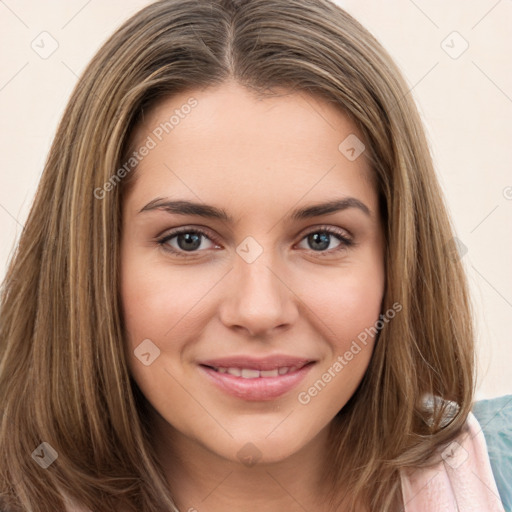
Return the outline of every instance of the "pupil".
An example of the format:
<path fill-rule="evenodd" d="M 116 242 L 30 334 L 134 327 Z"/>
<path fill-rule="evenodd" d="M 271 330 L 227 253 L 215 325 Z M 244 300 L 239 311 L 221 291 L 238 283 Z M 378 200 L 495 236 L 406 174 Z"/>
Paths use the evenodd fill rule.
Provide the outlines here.
<path fill-rule="evenodd" d="M 182 250 L 189 251 L 196 249 L 200 246 L 200 234 L 186 233 L 178 235 L 178 245 Z M 180 242 L 184 241 L 184 243 Z"/>
<path fill-rule="evenodd" d="M 316 248 L 320 250 L 327 249 L 329 245 L 329 239 L 330 235 L 326 233 L 314 233 L 308 236 L 309 240 L 309 241 L 312 246 L 313 250 L 315 248 L 315 244 L 320 244 L 320 248 L 318 245 Z"/>

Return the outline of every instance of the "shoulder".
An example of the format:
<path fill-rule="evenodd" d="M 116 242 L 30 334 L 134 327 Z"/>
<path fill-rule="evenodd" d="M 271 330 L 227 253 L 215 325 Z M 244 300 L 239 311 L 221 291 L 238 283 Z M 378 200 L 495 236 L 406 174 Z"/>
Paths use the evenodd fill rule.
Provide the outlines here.
<path fill-rule="evenodd" d="M 486 400 L 481 400 L 475 403 L 473 409 L 473 413 L 481 426 L 486 442 L 490 462 L 493 473 L 501 499 L 507 512 L 512 511 L 512 394 L 500 397 Z"/>
<path fill-rule="evenodd" d="M 402 493 L 406 512 L 504 512 L 491 467 L 485 438 L 480 425 L 474 414 L 470 413 L 467 419 L 465 427 L 459 436 L 455 440 L 443 447 L 440 453 L 438 462 L 431 466 L 410 471 L 401 472 Z"/>

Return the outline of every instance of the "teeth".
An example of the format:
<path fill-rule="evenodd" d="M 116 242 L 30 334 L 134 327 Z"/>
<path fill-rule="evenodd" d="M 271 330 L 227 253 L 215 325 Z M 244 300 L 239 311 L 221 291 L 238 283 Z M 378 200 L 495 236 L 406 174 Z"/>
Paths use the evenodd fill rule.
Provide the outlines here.
<path fill-rule="evenodd" d="M 263 377 L 276 377 L 281 376 L 295 371 L 300 367 L 295 366 L 291 367 L 284 367 L 276 368 L 272 370 L 261 370 L 231 367 L 230 368 L 220 367 L 213 368 L 218 372 L 224 374 L 229 374 L 234 376 L 243 378 L 247 379 L 251 379 Z"/>
<path fill-rule="evenodd" d="M 260 376 L 260 371 L 252 369 L 242 369 L 241 372 L 241 377 L 243 378 L 250 379 L 259 378 Z"/>
<path fill-rule="evenodd" d="M 278 369 L 276 368 L 277 369 L 266 371 L 261 371 L 259 372 L 261 377 L 277 377 L 278 375 Z"/>

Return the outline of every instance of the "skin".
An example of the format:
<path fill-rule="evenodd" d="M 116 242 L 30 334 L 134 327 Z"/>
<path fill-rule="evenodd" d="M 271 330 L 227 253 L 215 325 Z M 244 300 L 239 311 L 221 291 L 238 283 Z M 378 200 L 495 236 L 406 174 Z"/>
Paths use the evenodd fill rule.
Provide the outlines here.
<path fill-rule="evenodd" d="M 260 99 L 233 81 L 217 87 L 187 91 L 161 102 L 148 112 L 133 136 L 134 147 L 140 147 L 155 128 L 194 96 L 199 104 L 139 162 L 134 183 L 124 200 L 121 251 L 121 292 L 128 339 L 126 345 L 131 373 L 150 404 L 155 446 L 181 511 L 328 510 L 320 470 L 331 448 L 327 442 L 328 425 L 352 395 L 366 372 L 374 344 L 373 338 L 306 406 L 298 401 L 298 394 L 309 389 L 360 334 L 378 320 L 385 286 L 383 233 L 376 192 L 364 153 L 352 162 L 337 147 L 351 133 L 363 138 L 349 118 L 331 104 L 307 94 L 281 90 L 278 97 Z M 200 360 L 238 354 L 261 356 L 280 353 L 313 359 L 317 361 L 297 388 L 274 400 L 253 402 L 230 396 L 211 384 L 197 367 Z M 184 199 L 221 207 L 234 218 L 234 222 L 173 213 L 160 209 L 139 212 L 155 198 Z M 292 209 L 345 197 L 354 197 L 366 205 L 370 215 L 355 207 L 308 219 L 293 220 L 288 217 Z M 216 238 L 202 237 L 195 252 L 185 252 L 182 236 L 161 244 L 157 241 L 177 227 L 201 228 Z M 327 248 L 319 248 L 306 236 L 328 227 L 336 228 L 356 244 L 347 248 L 333 235 L 327 235 Z M 147 367 L 133 354 L 138 345 L 148 338 L 161 352 Z M 250 264 L 235 250 L 250 235 L 264 251 Z M 244 464 L 237 454 L 247 443 L 261 457 L 255 465 Z M 185 257 L 175 256 L 165 246 L 185 253 Z"/>

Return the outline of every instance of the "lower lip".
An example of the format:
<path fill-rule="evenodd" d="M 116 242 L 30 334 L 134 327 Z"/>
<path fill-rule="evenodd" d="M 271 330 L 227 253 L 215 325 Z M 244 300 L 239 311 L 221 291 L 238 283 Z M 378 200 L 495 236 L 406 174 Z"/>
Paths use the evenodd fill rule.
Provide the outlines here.
<path fill-rule="evenodd" d="M 210 380 L 220 389 L 230 395 L 244 400 L 253 401 L 269 401 L 281 396 L 295 388 L 305 377 L 314 364 L 310 363 L 298 370 L 287 374 L 275 377 L 262 377 L 251 379 L 247 379 L 235 376 L 225 373 L 220 373 L 208 367 L 200 365 L 199 367 Z"/>

